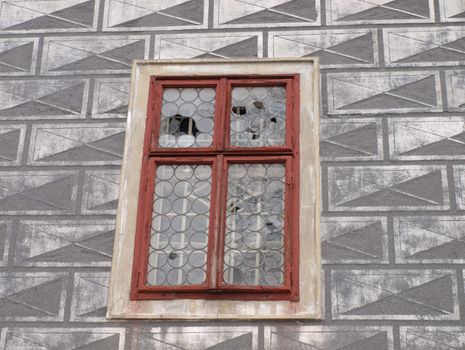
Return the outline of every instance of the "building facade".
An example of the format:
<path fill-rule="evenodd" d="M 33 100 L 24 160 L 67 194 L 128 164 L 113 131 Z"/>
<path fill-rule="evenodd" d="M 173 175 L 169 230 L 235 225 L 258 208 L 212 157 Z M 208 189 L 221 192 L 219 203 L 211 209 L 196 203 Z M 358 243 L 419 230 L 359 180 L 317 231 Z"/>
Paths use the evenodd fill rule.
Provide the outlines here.
<path fill-rule="evenodd" d="M 213 349 L 413 350 L 462 348 L 465 344 L 465 306 L 463 269 L 465 265 L 465 74 L 465 0 L 156 0 L 13 0 L 0 2 L 0 20 L 0 349 Z M 321 57 L 321 155 L 322 219 L 321 224 L 324 288 L 324 321 L 184 321 L 114 322 L 105 317 L 128 99 L 131 63 L 135 59 L 181 58 L 296 57 Z"/>

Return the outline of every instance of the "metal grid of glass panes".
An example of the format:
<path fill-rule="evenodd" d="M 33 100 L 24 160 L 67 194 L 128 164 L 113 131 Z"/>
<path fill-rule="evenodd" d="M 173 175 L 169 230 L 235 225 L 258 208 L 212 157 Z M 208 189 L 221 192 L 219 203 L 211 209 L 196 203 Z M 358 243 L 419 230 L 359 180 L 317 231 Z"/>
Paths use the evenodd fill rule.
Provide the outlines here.
<path fill-rule="evenodd" d="M 207 147 L 212 145 L 213 137 L 215 106 L 215 99 L 216 91 L 212 88 L 168 88 L 163 90 L 163 99 L 161 111 L 161 122 L 159 134 L 159 146 L 163 148 Z"/>
<path fill-rule="evenodd" d="M 281 86 L 269 87 L 239 87 L 232 88 L 232 104 L 230 122 L 230 138 L 232 146 L 249 147 L 280 146 L 284 145 L 285 141 L 286 117 L 286 92 L 285 88 Z"/>
<path fill-rule="evenodd" d="M 254 163 L 252 164 L 231 164 L 228 168 L 226 219 L 223 277 L 224 283 L 234 285 L 259 285 L 278 286 L 284 283 L 284 222 L 285 168 L 283 164 L 277 163 L 266 164 Z"/>
<path fill-rule="evenodd" d="M 212 170 L 210 165 L 198 165 L 183 164 L 179 165 L 161 165 L 157 167 L 156 173 L 150 241 L 150 249 L 148 263 L 149 267 L 147 281 L 149 285 L 165 285 L 176 286 L 189 284 L 195 285 L 204 283 L 206 278 L 207 251 L 211 187 L 211 176 Z"/>

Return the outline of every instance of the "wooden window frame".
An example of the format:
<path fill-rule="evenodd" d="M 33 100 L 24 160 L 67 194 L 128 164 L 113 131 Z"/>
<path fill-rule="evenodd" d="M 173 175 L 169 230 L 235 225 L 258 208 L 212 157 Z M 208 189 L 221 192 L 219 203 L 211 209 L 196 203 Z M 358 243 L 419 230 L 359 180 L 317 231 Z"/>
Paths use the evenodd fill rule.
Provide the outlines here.
<path fill-rule="evenodd" d="M 299 137 L 299 107 L 299 74 L 272 76 L 251 76 L 235 75 L 186 78 L 181 76 L 163 77 L 151 76 L 150 86 L 140 183 L 132 277 L 131 300 L 181 299 L 256 300 L 299 300 L 299 222 L 298 217 L 299 207 Z M 285 283 L 278 287 L 260 286 L 229 285 L 222 283 L 223 275 L 227 174 L 227 166 L 234 163 L 285 163 L 284 251 L 285 257 L 284 271 Z M 212 189 L 210 202 L 206 281 L 201 285 L 167 286 L 147 286 L 149 243 L 151 235 L 152 204 L 154 198 L 155 172 L 158 164 L 210 164 L 212 168 Z M 286 90 L 286 121 L 285 144 L 281 146 L 249 147 L 235 147 L 230 145 L 230 117 L 232 88 L 236 86 L 284 86 Z M 174 148 L 160 148 L 158 142 L 161 120 L 162 97 L 164 88 L 182 88 L 196 87 L 194 88 L 211 87 L 216 89 L 213 136 L 212 146 L 208 147 Z"/>

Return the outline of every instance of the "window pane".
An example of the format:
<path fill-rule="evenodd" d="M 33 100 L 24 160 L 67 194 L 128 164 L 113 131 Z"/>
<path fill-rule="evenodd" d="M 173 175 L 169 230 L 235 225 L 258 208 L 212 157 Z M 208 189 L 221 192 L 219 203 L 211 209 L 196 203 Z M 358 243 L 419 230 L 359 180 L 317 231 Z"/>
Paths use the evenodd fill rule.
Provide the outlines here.
<path fill-rule="evenodd" d="M 284 87 L 276 86 L 268 87 L 234 87 L 232 90 L 232 98 L 230 118 L 230 145 L 240 147 L 255 147 L 278 146 L 285 145 L 286 111 L 286 91 Z"/>
<path fill-rule="evenodd" d="M 165 88 L 163 91 L 163 96 L 159 137 L 159 147 L 164 148 L 205 147 L 211 146 L 213 141 L 214 115 L 215 113 L 215 95 L 216 93 L 214 88 Z"/>
<path fill-rule="evenodd" d="M 228 170 L 227 203 L 223 275 L 224 283 L 238 285 L 253 285 L 278 286 L 284 284 L 284 222 L 285 168 L 284 164 L 278 163 L 270 164 L 230 164 Z"/>
<path fill-rule="evenodd" d="M 206 276 L 207 250 L 212 169 L 210 165 L 161 165 L 156 168 L 155 191 L 152 212 L 152 222 L 148 266 L 148 274 L 147 281 L 148 285 L 167 286 L 197 285 L 205 282 Z"/>

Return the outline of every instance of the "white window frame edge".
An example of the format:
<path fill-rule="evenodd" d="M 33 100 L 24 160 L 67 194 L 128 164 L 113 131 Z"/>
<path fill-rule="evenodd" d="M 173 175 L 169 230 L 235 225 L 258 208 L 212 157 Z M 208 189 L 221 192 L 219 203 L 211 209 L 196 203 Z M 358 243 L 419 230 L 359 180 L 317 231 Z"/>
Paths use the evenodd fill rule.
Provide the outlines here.
<path fill-rule="evenodd" d="M 131 89 L 123 163 L 121 172 L 119 202 L 116 221 L 115 236 L 107 308 L 107 318 L 112 319 L 321 319 L 324 312 L 321 298 L 323 287 L 321 269 L 320 234 L 320 175 L 319 152 L 319 63 L 317 58 L 281 58 L 277 59 L 187 60 L 143 60 L 135 61 L 132 68 Z M 190 299 L 130 301 L 130 295 L 140 178 L 150 79 L 150 75 L 163 76 L 182 76 L 235 75 L 233 74 L 259 75 L 300 74 L 300 154 L 299 253 L 299 302 L 281 301 L 208 300 Z"/>

